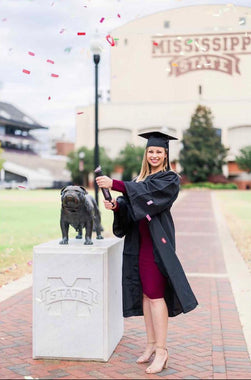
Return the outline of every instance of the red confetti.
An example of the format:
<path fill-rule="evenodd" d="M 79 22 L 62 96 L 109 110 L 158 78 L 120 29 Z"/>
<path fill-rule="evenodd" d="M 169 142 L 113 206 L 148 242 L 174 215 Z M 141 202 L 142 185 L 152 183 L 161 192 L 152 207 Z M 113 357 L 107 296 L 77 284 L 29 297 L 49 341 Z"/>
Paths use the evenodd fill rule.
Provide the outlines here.
<path fill-rule="evenodd" d="M 27 53 L 32 56 L 36 56 L 34 55 L 36 54 L 30 51 Z"/>
<path fill-rule="evenodd" d="M 100 24 L 101 23 L 103 22 L 105 18 L 103 16 L 100 20 Z"/>
<path fill-rule="evenodd" d="M 150 199 L 147 203 L 147 205 L 149 205 L 153 204 L 153 201 L 151 200 Z"/>
<path fill-rule="evenodd" d="M 106 39 L 108 43 L 112 46 L 115 46 L 115 43 L 113 38 L 110 34 L 106 36 Z"/>
<path fill-rule="evenodd" d="M 161 239 L 164 244 L 166 244 L 166 242 L 165 238 L 161 237 L 163 238 Z"/>
<path fill-rule="evenodd" d="M 27 263 L 28 265 L 32 265 L 32 261 L 28 261 Z"/>
<path fill-rule="evenodd" d="M 51 77 L 55 77 L 56 78 L 60 76 L 58 75 L 53 73 L 52 72 Z"/>
<path fill-rule="evenodd" d="M 53 64 L 54 64 L 54 61 L 49 59 L 48 58 L 46 62 Z"/>
<path fill-rule="evenodd" d="M 83 114 L 85 112 L 77 112 L 77 115 Z"/>
<path fill-rule="evenodd" d="M 117 14 L 117 17 L 121 18 L 120 14 Z"/>
<path fill-rule="evenodd" d="M 18 185 L 18 189 L 19 188 L 27 189 L 26 188 L 25 186 Z"/>
<path fill-rule="evenodd" d="M 146 216 L 146 219 L 147 217 L 148 221 L 151 221 L 151 218 L 148 213 Z"/>
<path fill-rule="evenodd" d="M 77 35 L 86 35 L 86 33 L 84 32 L 78 32 Z"/>
<path fill-rule="evenodd" d="M 62 34 L 65 30 L 63 27 L 60 31 L 60 34 Z"/>
<path fill-rule="evenodd" d="M 3 22 L 7 21 L 7 18 L 3 18 L 2 21 Z"/>
<path fill-rule="evenodd" d="M 153 45 L 156 46 L 158 46 L 158 43 L 154 41 L 153 40 Z"/>
<path fill-rule="evenodd" d="M 30 74 L 30 71 L 25 69 L 23 69 L 22 72 L 26 74 Z"/>
<path fill-rule="evenodd" d="M 51 100 L 51 97 L 49 95 L 48 100 Z"/>

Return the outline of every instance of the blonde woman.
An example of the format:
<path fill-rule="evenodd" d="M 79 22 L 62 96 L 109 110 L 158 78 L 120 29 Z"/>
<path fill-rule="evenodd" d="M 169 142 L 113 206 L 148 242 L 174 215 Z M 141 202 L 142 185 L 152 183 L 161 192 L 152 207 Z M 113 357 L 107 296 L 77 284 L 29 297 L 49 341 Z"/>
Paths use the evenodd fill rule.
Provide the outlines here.
<path fill-rule="evenodd" d="M 179 193 L 179 175 L 170 169 L 169 158 L 169 141 L 177 138 L 158 132 L 152 132 L 138 135 L 148 140 L 142 163 L 141 172 L 135 181 L 126 182 L 114 180 L 106 176 L 101 176 L 96 179 L 98 186 L 122 192 L 124 196 L 119 196 L 116 200 L 104 201 L 106 209 L 114 211 L 113 231 L 116 236 L 121 237 L 125 236 L 123 255 L 122 282 L 123 296 L 123 313 L 124 317 L 144 315 L 147 341 L 144 353 L 136 360 L 139 364 L 148 363 L 154 354 L 154 359 L 146 369 L 146 373 L 151 374 L 160 372 L 167 367 L 168 359 L 168 353 L 166 345 L 168 321 L 168 317 L 174 317 L 182 312 L 186 313 L 194 309 L 198 304 L 185 275 L 175 251 L 175 230 L 170 210 Z"/>

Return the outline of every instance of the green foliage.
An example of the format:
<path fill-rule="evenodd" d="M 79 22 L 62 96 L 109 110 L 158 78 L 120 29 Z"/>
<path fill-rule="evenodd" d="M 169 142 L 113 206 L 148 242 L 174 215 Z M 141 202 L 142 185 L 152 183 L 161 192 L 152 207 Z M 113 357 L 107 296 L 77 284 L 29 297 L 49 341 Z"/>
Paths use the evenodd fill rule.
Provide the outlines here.
<path fill-rule="evenodd" d="M 197 182 L 199 183 L 194 183 L 181 185 L 182 190 L 183 189 L 198 188 L 221 189 L 238 189 L 238 186 L 234 183 L 225 183 L 227 184 L 217 183 L 217 184 L 209 182 Z"/>
<path fill-rule="evenodd" d="M 140 172 L 143 157 L 145 148 L 141 147 L 137 147 L 132 145 L 128 143 L 125 147 L 120 153 L 119 160 L 118 158 L 117 163 L 122 166 L 123 166 L 124 169 L 122 177 L 123 180 L 131 180 L 134 174 Z"/>
<path fill-rule="evenodd" d="M 222 165 L 226 163 L 225 160 L 228 149 L 223 146 L 217 133 L 213 126 L 213 117 L 210 109 L 199 104 L 191 118 L 190 127 L 185 131 L 182 142 L 184 146 L 180 152 L 180 163 L 183 168 L 182 174 L 186 175 L 191 182 L 199 182 L 206 181 L 210 174 L 222 174 Z"/>
<path fill-rule="evenodd" d="M 240 149 L 240 155 L 236 157 L 236 162 L 240 169 L 247 171 L 249 174 L 251 171 L 251 146 L 247 146 Z"/>
<path fill-rule="evenodd" d="M 94 172 L 94 149 L 89 149 L 83 146 L 76 151 L 70 152 L 68 156 L 69 160 L 67 163 L 67 168 L 71 173 L 72 180 L 74 184 L 78 185 L 82 185 L 84 181 L 84 186 L 88 186 L 88 177 L 89 173 Z M 99 161 L 102 167 L 103 173 L 109 176 L 112 171 L 114 166 L 113 162 L 107 155 L 104 148 L 100 146 L 99 151 Z M 80 168 L 79 164 L 82 159 L 78 156 L 82 154 L 80 153 L 84 153 L 84 159 L 83 157 L 84 165 L 84 170 L 80 172 Z"/>
<path fill-rule="evenodd" d="M 83 183 L 83 177 L 86 173 L 88 175 L 90 172 L 94 170 L 94 159 L 93 150 L 89 149 L 85 147 L 80 147 L 77 151 L 73 151 L 68 154 L 69 159 L 67 163 L 67 169 L 71 172 L 72 182 L 77 185 L 82 185 Z M 79 169 L 79 165 L 80 161 L 79 155 L 84 152 L 84 170 L 82 173 Z"/>
<path fill-rule="evenodd" d="M 109 177 L 114 169 L 115 164 L 113 160 L 112 161 L 106 153 L 105 149 L 102 147 L 100 147 L 99 150 L 99 161 L 102 168 L 102 172 Z"/>
<path fill-rule="evenodd" d="M 1 143 L 0 141 L 0 171 L 3 167 L 3 164 L 5 160 L 3 159 L 1 159 L 1 156 L 3 152 L 3 149 L 1 147 Z"/>

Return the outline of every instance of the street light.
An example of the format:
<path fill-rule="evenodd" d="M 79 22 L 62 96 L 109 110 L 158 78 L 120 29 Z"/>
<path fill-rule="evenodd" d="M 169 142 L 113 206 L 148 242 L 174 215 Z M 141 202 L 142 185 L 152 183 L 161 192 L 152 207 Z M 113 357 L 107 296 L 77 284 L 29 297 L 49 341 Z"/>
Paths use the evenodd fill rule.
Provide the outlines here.
<path fill-rule="evenodd" d="M 82 172 L 84 176 L 84 162 L 85 152 L 82 151 L 78 153 L 79 161 L 79 169 L 80 175 Z M 83 183 L 81 185 L 83 184 L 84 186 L 84 177 L 83 175 L 82 181 Z"/>
<path fill-rule="evenodd" d="M 102 49 L 102 44 L 98 34 L 96 34 L 91 42 L 90 47 L 91 50 L 93 54 L 93 58 L 95 66 L 95 142 L 94 163 L 94 169 L 98 167 L 99 165 L 99 154 L 98 133 L 98 65 L 100 61 L 100 56 Z M 95 199 L 98 206 L 98 187 L 96 183 L 96 181 L 94 181 L 95 191 Z"/>

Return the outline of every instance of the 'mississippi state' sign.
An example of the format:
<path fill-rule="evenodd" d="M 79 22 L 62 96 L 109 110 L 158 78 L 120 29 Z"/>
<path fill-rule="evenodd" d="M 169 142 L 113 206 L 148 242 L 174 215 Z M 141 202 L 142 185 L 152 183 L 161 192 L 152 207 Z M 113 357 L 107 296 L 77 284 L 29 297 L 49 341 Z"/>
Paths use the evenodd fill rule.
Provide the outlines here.
<path fill-rule="evenodd" d="M 251 32 L 233 33 L 209 34 L 184 35 L 152 36 L 152 58 L 170 58 L 170 71 L 169 75 L 179 76 L 192 71 L 201 70 L 213 70 L 225 73 L 231 75 L 235 73 L 241 74 L 239 66 L 240 60 L 239 55 L 247 54 L 251 54 Z"/>

